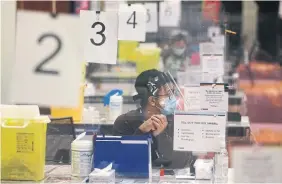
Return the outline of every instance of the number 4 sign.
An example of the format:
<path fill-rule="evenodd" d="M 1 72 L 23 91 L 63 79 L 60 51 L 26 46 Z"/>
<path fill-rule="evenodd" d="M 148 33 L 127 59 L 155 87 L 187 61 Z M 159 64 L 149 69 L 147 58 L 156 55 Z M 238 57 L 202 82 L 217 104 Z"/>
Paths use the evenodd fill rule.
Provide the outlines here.
<path fill-rule="evenodd" d="M 119 28 L 118 39 L 121 40 L 145 41 L 146 33 L 146 10 L 143 5 L 139 4 L 135 4 L 131 5 L 121 4 L 119 10 Z"/>
<path fill-rule="evenodd" d="M 81 79 L 81 66 L 82 68 L 79 46 L 76 39 L 79 34 L 79 19 L 74 16 L 60 14 L 54 19 L 49 13 L 45 13 L 24 11 L 17 11 L 16 54 L 16 61 L 13 70 L 13 76 L 10 88 L 10 96 L 12 103 L 27 104 L 36 104 L 44 106 L 77 107 L 79 102 L 79 94 Z"/>
<path fill-rule="evenodd" d="M 112 11 L 106 12 L 91 11 L 85 10 L 80 10 L 81 32 L 81 36 L 84 52 L 84 61 L 93 63 L 112 64 L 116 64 L 117 56 L 117 48 L 118 40 L 117 42 L 118 30 L 118 16 L 117 12 Z"/>

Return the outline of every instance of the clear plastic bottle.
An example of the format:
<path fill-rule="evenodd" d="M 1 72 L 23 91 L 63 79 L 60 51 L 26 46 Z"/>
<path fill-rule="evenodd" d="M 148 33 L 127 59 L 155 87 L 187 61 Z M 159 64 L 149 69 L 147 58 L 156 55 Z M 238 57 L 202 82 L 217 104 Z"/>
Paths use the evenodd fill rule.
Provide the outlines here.
<path fill-rule="evenodd" d="M 228 151 L 227 153 L 225 138 L 221 138 L 220 143 L 220 152 L 216 154 L 215 159 L 215 163 L 214 178 L 214 182 L 215 184 L 220 183 L 228 183 L 228 160 L 229 162 L 228 155 Z"/>

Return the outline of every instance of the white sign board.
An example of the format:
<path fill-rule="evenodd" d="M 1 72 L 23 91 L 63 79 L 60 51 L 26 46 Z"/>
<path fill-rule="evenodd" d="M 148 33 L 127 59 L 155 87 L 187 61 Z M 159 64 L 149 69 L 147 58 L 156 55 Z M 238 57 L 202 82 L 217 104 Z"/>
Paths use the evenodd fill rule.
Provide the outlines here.
<path fill-rule="evenodd" d="M 223 75 L 224 73 L 224 56 L 222 55 L 211 55 L 209 56 L 203 56 L 202 59 L 201 64 L 202 62 L 202 72 L 206 73 L 214 73 L 219 75 Z"/>
<path fill-rule="evenodd" d="M 185 103 L 184 107 L 185 112 L 186 111 L 197 110 L 201 110 L 200 103 L 200 85 L 192 85 L 188 86 L 184 86 L 184 96 L 186 103 L 187 101 L 187 106 Z"/>
<path fill-rule="evenodd" d="M 200 81 L 207 83 L 221 83 L 225 82 L 223 80 L 223 75 L 217 73 L 213 73 L 205 72 L 203 73 L 202 74 L 202 80 Z"/>
<path fill-rule="evenodd" d="M 158 18 L 157 3 L 145 3 L 146 13 L 146 32 L 150 33 L 154 33 L 158 32 Z"/>
<path fill-rule="evenodd" d="M 199 44 L 200 50 L 199 49 L 200 53 L 200 56 L 207 55 L 224 55 L 224 50 L 221 46 L 216 44 L 212 42 L 203 42 L 205 43 L 201 43 Z"/>
<path fill-rule="evenodd" d="M 237 147 L 233 148 L 232 153 L 232 166 L 234 169 L 234 183 L 282 183 L 282 173 L 281 175 L 282 167 L 282 158 L 281 160 L 282 152 L 282 147 L 247 147 L 241 146 L 243 147 Z"/>
<path fill-rule="evenodd" d="M 207 29 L 208 33 L 208 37 L 212 39 L 214 37 L 222 35 L 221 34 L 221 30 L 219 26 L 212 26 L 208 27 L 208 31 Z"/>
<path fill-rule="evenodd" d="M 179 85 L 183 85 L 200 84 L 202 81 L 202 72 L 197 70 L 191 70 L 190 67 L 187 71 L 183 72 L 177 72 L 177 82 Z"/>
<path fill-rule="evenodd" d="M 213 37 L 212 36 L 211 40 L 213 43 L 217 45 L 223 49 L 225 48 L 225 35 L 221 35 Z"/>
<path fill-rule="evenodd" d="M 224 74 L 224 46 L 223 48 L 222 44 L 218 44 L 210 42 L 206 42 L 208 43 L 200 43 L 200 55 L 202 71 L 205 76 L 208 74 L 211 79 L 207 78 L 207 80 L 203 75 L 203 82 L 212 82 L 209 80 L 213 80 L 217 77 L 223 76 Z"/>
<path fill-rule="evenodd" d="M 133 4 L 131 5 L 123 4 L 119 6 L 119 11 L 118 32 L 118 40 L 141 41 L 145 41 L 146 35 L 146 10 L 143 5 L 139 4 Z"/>
<path fill-rule="evenodd" d="M 174 0 L 172 1 L 168 1 L 160 2 L 160 6 L 159 19 L 160 26 L 167 27 L 178 27 L 181 17 L 181 1 L 179 0 Z"/>
<path fill-rule="evenodd" d="M 222 113 L 216 112 L 218 113 L 192 112 L 179 112 L 174 114 L 174 129 L 173 146 L 173 150 L 178 151 L 184 151 L 207 152 L 220 152 L 220 140 L 225 137 L 226 129 L 226 113 Z"/>
<path fill-rule="evenodd" d="M 228 110 L 228 92 L 226 91 L 225 90 L 224 84 L 216 84 L 216 85 L 212 83 L 201 83 L 200 86 L 200 105 L 202 110 L 215 111 L 220 111 L 227 112 Z"/>
<path fill-rule="evenodd" d="M 80 48 L 78 36 L 79 34 L 79 18 L 71 15 L 61 14 L 54 18 L 48 13 L 25 11 L 17 11 L 16 53 L 16 61 L 14 67 L 12 81 L 10 91 L 12 103 L 24 104 L 36 104 L 46 106 L 77 107 L 79 103 L 79 94 L 82 76 L 82 59 L 80 55 Z"/>
<path fill-rule="evenodd" d="M 81 41 L 83 45 L 83 50 L 84 56 L 82 61 L 94 63 L 109 64 L 116 64 L 117 58 L 118 33 L 118 12 L 113 11 L 105 12 L 87 11 L 89 10 L 80 10 L 80 17 Z"/>

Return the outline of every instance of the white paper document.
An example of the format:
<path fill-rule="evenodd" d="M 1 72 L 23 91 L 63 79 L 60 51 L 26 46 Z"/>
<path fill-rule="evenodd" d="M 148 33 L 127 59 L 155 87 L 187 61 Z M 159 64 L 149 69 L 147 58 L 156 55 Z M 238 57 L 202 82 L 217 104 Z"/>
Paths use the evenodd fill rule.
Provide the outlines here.
<path fill-rule="evenodd" d="M 146 13 L 146 32 L 153 33 L 158 32 L 158 16 L 157 3 L 153 3 L 153 2 L 151 3 L 145 3 Z M 150 2 L 149 0 L 148 2 Z"/>
<path fill-rule="evenodd" d="M 202 68 L 202 72 L 214 73 L 215 74 L 219 76 L 225 75 L 224 74 L 224 56 L 222 55 L 218 55 L 216 56 L 213 55 L 209 56 L 202 56 L 201 58 Z"/>
<path fill-rule="evenodd" d="M 203 83 L 202 78 L 202 72 L 198 70 L 192 70 L 190 69 L 184 72 L 177 72 L 177 83 L 180 85 L 194 85 L 194 84 L 196 85 L 201 83 L 202 81 Z"/>
<path fill-rule="evenodd" d="M 224 36 L 223 38 L 218 36 L 219 37 L 214 37 L 215 39 L 211 42 L 201 43 L 200 46 L 200 52 L 201 68 L 203 73 L 209 73 L 214 76 L 223 76 L 224 74 L 224 52 L 225 54 L 224 47 Z"/>
<path fill-rule="evenodd" d="M 225 43 L 225 35 L 218 35 L 220 36 L 216 36 L 211 38 L 212 42 L 221 47 L 223 48 L 221 49 L 224 49 Z"/>
<path fill-rule="evenodd" d="M 212 39 L 214 37 L 221 35 L 221 28 L 218 26 L 212 26 L 208 27 L 208 37 Z"/>
<path fill-rule="evenodd" d="M 160 2 L 159 20 L 159 22 L 160 26 L 169 27 L 175 27 L 179 26 L 179 22 L 181 18 L 181 1 L 179 0 L 174 0 L 172 1 L 168 1 Z"/>
<path fill-rule="evenodd" d="M 221 45 L 216 44 L 212 42 L 203 42 L 205 43 L 201 43 L 199 44 L 200 50 L 200 56 L 207 55 L 224 55 L 224 50 Z"/>
<path fill-rule="evenodd" d="M 118 33 L 118 12 L 113 11 L 105 12 L 100 12 L 84 10 L 80 10 L 80 16 L 81 42 L 83 45 L 83 55 L 84 57 L 80 60 L 92 63 L 111 64 L 116 64 L 117 58 Z"/>
<path fill-rule="evenodd" d="M 218 75 L 220 74 L 216 73 L 203 72 L 202 74 L 202 78 L 201 82 L 204 83 L 221 83 L 225 82 L 223 80 L 223 75 Z"/>
<path fill-rule="evenodd" d="M 200 85 L 200 105 L 202 110 L 215 111 L 220 111 L 227 112 L 228 110 L 228 92 L 225 91 L 225 87 L 224 84 L 203 83 L 202 83 Z"/>
<path fill-rule="evenodd" d="M 216 152 L 220 151 L 220 141 L 221 137 L 225 137 L 226 129 L 226 112 L 176 112 L 174 116 L 174 131 L 173 146 L 173 150 L 178 151 Z"/>
<path fill-rule="evenodd" d="M 146 33 L 146 10 L 144 6 L 145 5 L 138 4 L 126 5 L 128 4 L 123 4 L 119 6 L 119 11 L 118 32 L 118 40 L 122 40 L 145 41 Z"/>
<path fill-rule="evenodd" d="M 184 86 L 184 94 L 185 100 L 187 103 L 188 104 L 184 104 L 184 109 L 185 111 L 194 110 L 199 110 L 201 109 L 200 104 L 200 86 L 198 85 L 193 85 L 195 86 L 189 85 L 191 86 Z"/>
<path fill-rule="evenodd" d="M 282 158 L 281 160 L 282 152 L 282 147 L 260 147 L 256 146 L 254 147 L 237 147 L 233 148 L 232 153 L 232 165 L 234 169 L 234 183 L 282 183 Z"/>
<path fill-rule="evenodd" d="M 9 62 L 15 62 L 13 66 L 12 75 L 9 92 L 11 103 L 20 104 L 36 104 L 48 107 L 52 106 L 61 107 L 78 107 L 82 74 L 81 75 L 82 67 L 81 46 L 79 43 L 79 17 L 68 14 L 61 14 L 54 19 L 49 13 L 44 12 L 28 11 L 24 11 L 17 11 L 17 21 L 16 44 L 15 61 Z"/>

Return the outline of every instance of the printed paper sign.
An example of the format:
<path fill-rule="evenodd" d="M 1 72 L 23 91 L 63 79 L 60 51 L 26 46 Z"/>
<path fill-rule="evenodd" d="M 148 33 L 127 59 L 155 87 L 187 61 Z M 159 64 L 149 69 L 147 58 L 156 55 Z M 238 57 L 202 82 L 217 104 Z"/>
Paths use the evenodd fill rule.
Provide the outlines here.
<path fill-rule="evenodd" d="M 53 18 L 50 13 L 31 11 L 18 11 L 17 13 L 16 54 L 16 59 L 12 73 L 12 77 L 10 87 L 10 96 L 12 103 L 25 104 L 36 104 L 47 107 L 51 106 L 64 107 L 77 107 L 79 104 L 79 98 L 81 82 L 82 61 L 81 52 L 81 46 L 79 43 L 79 19 L 77 16 L 68 14 L 60 14 L 57 18 Z"/>
<path fill-rule="evenodd" d="M 228 110 L 228 92 L 225 92 L 224 85 L 224 84 L 203 83 L 202 83 L 200 85 L 200 105 L 202 110 L 215 111 L 222 111 L 227 112 Z"/>
<path fill-rule="evenodd" d="M 204 83 L 223 83 L 223 75 L 221 74 L 215 73 L 203 72 L 202 74 L 202 78 L 201 82 Z"/>
<path fill-rule="evenodd" d="M 143 5 L 139 4 L 133 4 L 131 5 L 123 4 L 119 6 L 119 11 L 118 32 L 118 40 L 140 41 L 145 41 L 146 33 L 146 10 Z"/>
<path fill-rule="evenodd" d="M 208 37 L 212 39 L 214 37 L 221 35 L 221 31 L 220 27 L 216 26 L 212 26 L 208 28 Z"/>
<path fill-rule="evenodd" d="M 234 169 L 234 183 L 282 183 L 282 173 L 281 175 L 282 167 L 282 161 L 281 157 L 282 153 L 282 147 L 235 147 L 232 151 L 232 165 Z"/>
<path fill-rule="evenodd" d="M 84 47 L 83 46 L 84 53 L 83 51 L 84 56 L 82 60 L 83 61 L 94 63 L 109 64 L 116 64 L 117 58 L 118 33 L 118 13 L 114 11 L 105 12 L 101 12 L 82 10 L 80 13 L 80 18 L 81 26 L 80 24 L 81 34 L 81 41 Z"/>
<path fill-rule="evenodd" d="M 168 1 L 160 2 L 160 7 L 159 18 L 160 26 L 169 27 L 175 27 L 179 26 L 179 22 L 181 17 L 181 1 L 179 0 L 174 0 L 172 1 Z"/>
<path fill-rule="evenodd" d="M 205 152 L 220 152 L 220 140 L 225 137 L 226 129 L 226 113 L 222 112 L 223 113 L 215 112 L 177 112 L 174 116 L 174 129 L 173 146 L 173 150 L 178 151 L 182 151 Z"/>
<path fill-rule="evenodd" d="M 153 33 L 158 32 L 158 18 L 157 3 L 145 3 L 146 13 L 146 32 Z"/>
<path fill-rule="evenodd" d="M 212 37 L 211 39 L 213 43 L 221 47 L 223 48 L 221 49 L 224 49 L 225 43 L 225 36 L 224 35 L 220 35 L 218 36 Z"/>
<path fill-rule="evenodd" d="M 177 72 L 177 81 L 179 85 L 189 85 L 200 84 L 202 81 L 203 83 L 202 78 L 202 72 L 200 71 L 194 71 L 189 69 L 188 71 L 182 72 Z"/>
<path fill-rule="evenodd" d="M 224 45 L 216 43 L 209 42 L 207 43 L 201 43 L 200 46 L 200 56 L 202 71 L 204 73 L 210 73 L 213 75 L 221 76 L 224 75 Z M 221 40 L 217 40 L 215 41 L 222 42 L 222 40 Z"/>
<path fill-rule="evenodd" d="M 219 75 L 223 75 L 224 73 L 224 56 L 222 55 L 216 56 L 213 55 L 209 56 L 203 56 L 202 59 L 202 72 L 215 73 L 217 73 Z"/>
<path fill-rule="evenodd" d="M 206 43 L 201 43 L 199 44 L 200 48 L 200 57 L 204 55 L 224 55 L 224 49 L 222 48 L 223 47 L 212 42 L 204 42 Z"/>
<path fill-rule="evenodd" d="M 194 110 L 198 110 L 202 109 L 200 107 L 200 86 L 198 85 L 196 86 L 184 86 L 184 96 L 187 103 L 187 106 L 185 103 L 184 109 L 185 111 Z"/>

